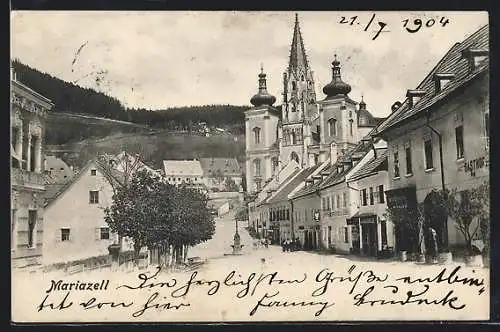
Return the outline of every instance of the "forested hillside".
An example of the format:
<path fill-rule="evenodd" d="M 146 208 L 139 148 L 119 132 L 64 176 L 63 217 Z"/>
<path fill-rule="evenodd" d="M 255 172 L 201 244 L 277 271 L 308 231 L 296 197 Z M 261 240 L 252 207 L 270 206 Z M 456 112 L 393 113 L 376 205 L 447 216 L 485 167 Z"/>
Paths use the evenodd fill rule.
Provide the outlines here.
<path fill-rule="evenodd" d="M 170 108 L 159 110 L 135 109 L 125 108 L 117 99 L 91 89 L 81 87 L 46 74 L 14 60 L 13 65 L 18 80 L 34 90 L 40 93 L 53 101 L 54 105 L 53 113 L 73 113 L 124 121 L 147 126 L 153 129 L 160 129 L 196 131 L 198 123 L 205 122 L 207 126 L 228 129 L 235 134 L 244 134 L 244 112 L 249 106 L 219 105 L 191 106 Z M 94 136 L 103 137 L 111 133 L 113 126 L 103 128 L 82 128 L 78 121 L 70 121 L 61 134 L 58 128 L 63 120 L 56 121 L 51 122 L 59 124 L 55 127 L 50 127 L 51 133 L 48 137 L 48 144 L 60 144 L 77 141 Z M 83 125 L 88 125 L 84 120 Z M 119 132 L 124 132 L 120 128 Z"/>

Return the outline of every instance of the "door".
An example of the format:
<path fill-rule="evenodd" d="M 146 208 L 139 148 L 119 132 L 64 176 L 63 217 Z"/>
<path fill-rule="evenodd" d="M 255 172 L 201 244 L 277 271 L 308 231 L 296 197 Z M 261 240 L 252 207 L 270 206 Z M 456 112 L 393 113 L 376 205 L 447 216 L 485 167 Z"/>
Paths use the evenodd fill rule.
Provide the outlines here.
<path fill-rule="evenodd" d="M 362 235 L 363 253 L 366 255 L 372 256 L 376 256 L 377 252 L 377 233 L 376 224 L 371 223 L 369 224 L 363 224 L 362 227 Z"/>

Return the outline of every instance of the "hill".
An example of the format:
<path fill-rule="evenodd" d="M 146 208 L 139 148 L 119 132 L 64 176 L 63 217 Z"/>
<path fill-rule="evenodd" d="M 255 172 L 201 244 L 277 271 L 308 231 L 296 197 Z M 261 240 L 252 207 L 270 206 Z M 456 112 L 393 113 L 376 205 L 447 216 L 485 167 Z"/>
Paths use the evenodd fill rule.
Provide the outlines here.
<path fill-rule="evenodd" d="M 107 122 L 99 119 L 115 120 L 148 127 L 157 130 L 168 129 L 172 131 L 197 131 L 199 122 L 204 122 L 208 127 L 229 129 L 233 133 L 244 134 L 244 111 L 250 106 L 220 105 L 212 105 L 177 107 L 155 110 L 126 108 L 115 98 L 94 90 L 81 87 L 71 82 L 67 82 L 32 68 L 14 59 L 12 63 L 18 80 L 53 101 L 54 105 L 48 125 L 50 133 L 47 137 L 47 144 L 61 144 L 69 142 L 75 142 L 83 139 L 103 137 L 116 133 L 128 132 L 141 129 L 132 125 Z M 93 118 L 72 117 L 68 114 L 87 116 Z"/>
<path fill-rule="evenodd" d="M 166 159 L 191 159 L 205 157 L 229 157 L 236 158 L 242 166 L 244 162 L 245 148 L 244 135 L 237 135 L 226 133 L 215 135 L 209 137 L 182 132 L 156 131 L 155 132 L 123 133 L 118 133 L 99 139 L 89 139 L 78 142 L 61 145 L 50 145 L 46 147 L 47 153 L 53 154 L 62 158 L 69 164 L 78 168 L 83 166 L 86 162 L 99 153 L 117 153 L 123 150 L 133 153 L 138 153 L 143 156 L 145 162 L 155 169 L 163 168 L 162 161 Z"/>

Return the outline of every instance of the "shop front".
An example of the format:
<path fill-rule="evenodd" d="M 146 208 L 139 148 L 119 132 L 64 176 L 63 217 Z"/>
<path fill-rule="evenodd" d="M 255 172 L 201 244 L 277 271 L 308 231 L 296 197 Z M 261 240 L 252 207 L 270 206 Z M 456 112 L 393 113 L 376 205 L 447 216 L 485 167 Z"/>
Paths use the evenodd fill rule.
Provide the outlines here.
<path fill-rule="evenodd" d="M 413 249 L 418 247 L 418 229 L 414 229 L 415 220 L 411 220 L 416 217 L 417 204 L 416 187 L 406 187 L 386 191 L 387 205 L 393 222 L 395 227 L 395 247 L 400 251 L 412 251 Z"/>

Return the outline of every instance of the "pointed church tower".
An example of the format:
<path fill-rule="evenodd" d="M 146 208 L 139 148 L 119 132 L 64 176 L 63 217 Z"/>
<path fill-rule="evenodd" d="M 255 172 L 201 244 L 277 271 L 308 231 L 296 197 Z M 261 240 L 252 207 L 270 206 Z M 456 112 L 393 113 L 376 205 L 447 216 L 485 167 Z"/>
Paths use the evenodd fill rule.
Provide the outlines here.
<path fill-rule="evenodd" d="M 280 161 L 283 167 L 287 164 L 289 160 L 294 160 L 303 167 L 308 167 L 307 147 L 310 143 L 310 122 L 317 117 L 316 98 L 313 74 L 308 61 L 300 28 L 298 14 L 296 14 L 291 47 L 290 49 L 289 62 L 287 69 L 283 75 L 283 89 L 282 120 L 280 124 Z"/>

